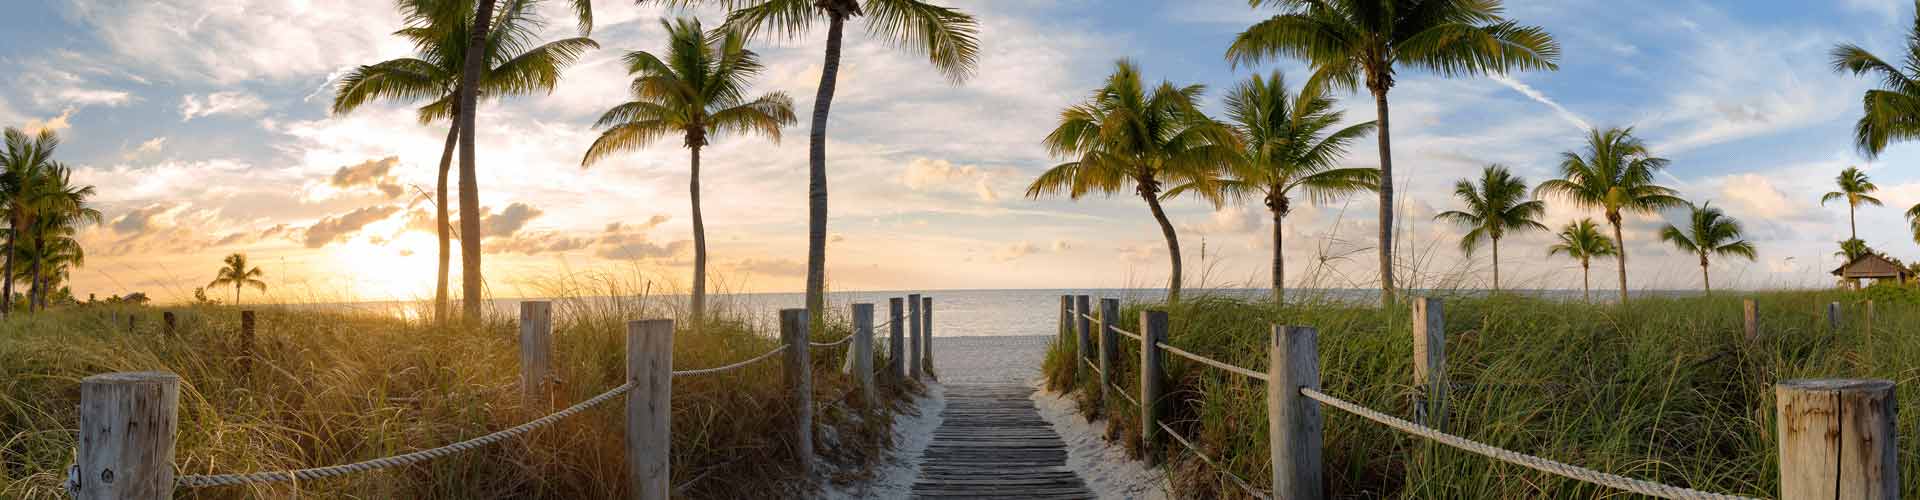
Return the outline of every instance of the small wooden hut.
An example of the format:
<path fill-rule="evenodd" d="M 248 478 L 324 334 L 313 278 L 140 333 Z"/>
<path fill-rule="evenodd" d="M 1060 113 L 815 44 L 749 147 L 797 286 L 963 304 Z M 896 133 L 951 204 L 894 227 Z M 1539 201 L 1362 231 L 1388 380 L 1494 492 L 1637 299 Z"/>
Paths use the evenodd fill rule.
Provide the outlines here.
<path fill-rule="evenodd" d="M 1861 280 L 1870 279 L 1878 281 L 1885 280 L 1891 280 L 1896 283 L 1904 283 L 1914 275 L 1910 270 L 1878 254 L 1869 252 L 1855 258 L 1838 268 L 1832 271 L 1832 274 L 1844 280 L 1849 280 L 1858 285 Z"/>

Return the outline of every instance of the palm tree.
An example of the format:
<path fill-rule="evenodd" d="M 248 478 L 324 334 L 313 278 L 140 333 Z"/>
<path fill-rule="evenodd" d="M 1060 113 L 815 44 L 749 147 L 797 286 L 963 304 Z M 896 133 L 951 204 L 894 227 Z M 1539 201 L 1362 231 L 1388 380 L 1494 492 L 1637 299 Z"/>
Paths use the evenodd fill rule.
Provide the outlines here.
<path fill-rule="evenodd" d="M 58 136 L 52 130 L 43 130 L 32 136 L 17 128 L 7 128 L 4 132 L 5 151 L 0 151 L 0 210 L 9 229 L 6 233 L 5 247 L 0 253 L 6 259 L 0 271 L 0 294 L 0 319 L 10 314 L 13 300 L 16 249 L 25 233 L 12 228 L 28 228 L 35 197 L 40 190 L 36 185 L 46 177 L 42 173 L 55 167 L 52 157 L 59 144 Z"/>
<path fill-rule="evenodd" d="M 1396 82 L 1396 71 L 1403 66 L 1432 71 L 1448 77 L 1493 74 L 1532 69 L 1556 70 L 1561 47 L 1545 30 L 1502 19 L 1502 0 L 1249 0 L 1252 7 L 1279 7 L 1283 12 L 1258 23 L 1238 35 L 1226 51 L 1226 58 L 1235 65 L 1256 63 L 1277 55 L 1305 60 L 1340 89 L 1351 90 L 1363 83 L 1375 100 L 1381 179 L 1379 194 L 1379 255 L 1383 304 L 1393 303 L 1392 244 L 1393 196 L 1388 94 Z"/>
<path fill-rule="evenodd" d="M 1703 278 L 1703 286 L 1707 294 L 1712 295 L 1709 272 L 1709 256 L 1743 257 L 1751 261 L 1757 259 L 1754 244 L 1742 238 L 1743 234 L 1741 223 L 1725 215 L 1722 210 L 1710 206 L 1710 202 L 1698 206 L 1688 205 L 1690 209 L 1689 226 L 1684 230 L 1669 223 L 1660 232 L 1661 240 L 1671 244 L 1677 249 L 1697 255 Z"/>
<path fill-rule="evenodd" d="M 1236 161 L 1230 164 L 1226 177 L 1179 185 L 1164 195 L 1171 198 L 1192 189 L 1211 189 L 1236 198 L 1258 195 L 1273 216 L 1272 285 L 1274 302 L 1284 303 L 1285 294 L 1282 223 L 1291 210 L 1291 194 L 1300 189 L 1314 202 L 1324 202 L 1377 188 L 1379 170 L 1371 168 L 1342 168 L 1338 166 L 1349 145 L 1374 129 L 1371 121 L 1334 129 L 1344 116 L 1332 98 L 1325 95 L 1325 86 L 1310 82 L 1296 96 L 1289 93 L 1283 74 L 1276 70 L 1267 78 L 1256 74 L 1230 91 L 1225 101 L 1233 130 L 1243 143 Z"/>
<path fill-rule="evenodd" d="M 1618 251 L 1613 241 L 1598 230 L 1597 226 L 1591 218 L 1585 218 L 1579 221 L 1567 223 L 1557 235 L 1559 242 L 1548 248 L 1548 256 L 1563 254 L 1579 260 L 1583 275 L 1583 295 L 1586 301 L 1591 303 L 1590 275 L 1590 261 L 1593 257 L 1612 256 L 1617 255 Z"/>
<path fill-rule="evenodd" d="M 1855 223 L 1855 213 L 1861 204 L 1867 204 L 1875 206 L 1883 206 L 1882 201 L 1869 194 L 1879 189 L 1865 174 L 1856 167 L 1848 167 L 1837 176 L 1835 181 L 1839 190 L 1827 193 L 1822 197 L 1821 202 L 1823 206 L 1830 201 L 1841 199 L 1846 199 L 1849 209 L 1850 239 L 1857 239 L 1857 227 Z"/>
<path fill-rule="evenodd" d="M 1561 169 L 1563 178 L 1545 181 L 1535 188 L 1536 197 L 1557 196 L 1581 207 L 1600 209 L 1613 230 L 1613 239 L 1618 248 L 1617 259 L 1621 304 L 1628 299 L 1627 274 L 1627 253 L 1621 228 L 1624 213 L 1652 213 L 1660 209 L 1687 205 L 1672 189 L 1655 184 L 1654 175 L 1670 164 L 1667 159 L 1653 156 L 1645 144 L 1633 134 L 1631 128 L 1611 128 L 1606 130 L 1595 129 L 1590 131 L 1585 152 L 1563 151 Z"/>
<path fill-rule="evenodd" d="M 1466 210 L 1451 210 L 1437 214 L 1434 219 L 1449 221 L 1470 229 L 1462 238 L 1459 244 L 1462 251 L 1470 256 L 1483 240 L 1491 242 L 1493 265 L 1493 292 L 1499 292 L 1499 240 L 1510 233 L 1549 229 L 1537 220 L 1544 215 L 1545 203 L 1539 200 L 1528 200 L 1528 189 L 1524 179 L 1513 175 L 1506 167 L 1496 164 L 1484 167 L 1482 177 L 1478 185 L 1464 178 L 1456 182 L 1454 194 L 1467 206 Z"/>
<path fill-rule="evenodd" d="M 15 248 L 15 258 L 23 257 L 28 263 L 27 275 L 32 288 L 29 297 L 30 308 L 43 310 L 47 304 L 47 295 L 50 289 L 49 277 L 64 278 L 68 266 L 77 267 L 84 264 L 84 254 L 74 239 L 79 227 L 89 224 L 100 224 L 103 219 L 101 212 L 89 205 L 89 199 L 97 193 L 92 185 L 73 185 L 70 168 L 55 161 L 27 182 L 28 190 L 24 199 L 28 216 L 17 230 L 26 245 Z"/>
<path fill-rule="evenodd" d="M 1904 215 L 1909 225 L 1909 230 L 1912 237 L 1916 243 L 1920 243 L 1920 204 L 1915 204 L 1906 211 Z"/>
<path fill-rule="evenodd" d="M 267 287 L 266 283 L 262 280 L 264 273 L 259 267 L 249 267 L 247 256 L 243 253 L 234 253 L 224 259 L 225 266 L 218 271 L 216 278 L 206 286 L 213 287 L 232 285 L 235 289 L 234 305 L 240 305 L 240 294 L 243 287 L 250 286 L 262 292 L 266 291 Z"/>
<path fill-rule="evenodd" d="M 1875 158 L 1893 141 L 1910 140 L 1920 136 L 1920 17 L 1906 34 L 1907 44 L 1898 66 L 1889 63 L 1858 45 L 1852 44 L 1837 45 L 1830 52 L 1831 65 L 1836 72 L 1875 77 L 1880 80 L 1879 88 L 1866 91 L 1862 97 L 1863 116 L 1856 122 L 1854 134 L 1856 148 L 1869 158 Z"/>
<path fill-rule="evenodd" d="M 44 309 L 48 303 L 48 293 L 58 288 L 65 282 L 72 269 L 85 266 L 85 252 L 74 237 L 78 231 L 69 219 L 44 217 L 35 220 L 34 224 L 23 233 L 31 244 L 21 246 L 15 249 L 17 258 L 31 264 L 23 269 L 13 279 L 27 281 L 31 286 L 28 297 L 30 309 Z"/>
<path fill-rule="evenodd" d="M 448 209 L 448 185 L 453 156 L 459 135 L 459 81 L 468 52 L 466 46 L 474 8 L 473 0 L 401 0 L 401 8 L 410 25 L 396 33 L 414 44 L 417 57 L 395 59 L 358 67 L 341 80 L 336 89 L 332 113 L 346 114 L 373 100 L 427 101 L 416 110 L 422 125 L 446 119 L 451 124 L 439 164 L 435 198 L 437 213 L 436 225 L 439 247 L 434 316 L 436 322 L 444 321 L 448 312 L 451 233 Z M 499 97 L 552 91 L 557 85 L 560 73 L 585 52 L 599 46 L 590 38 L 576 37 L 535 45 L 541 23 L 527 8 L 531 0 L 511 0 L 511 4 L 491 24 L 496 28 L 485 50 L 486 67 L 478 84 L 484 97 Z"/>
<path fill-rule="evenodd" d="M 1092 192 L 1109 196 L 1130 189 L 1147 203 L 1165 238 L 1171 261 L 1168 302 L 1178 302 L 1182 283 L 1181 255 L 1175 230 L 1162 208 L 1162 184 L 1208 182 L 1238 158 L 1239 142 L 1230 127 L 1207 117 L 1197 108 L 1203 85 L 1178 86 L 1164 81 L 1150 90 L 1143 85 L 1137 64 L 1123 58 L 1101 88 L 1086 101 L 1062 110 L 1060 124 L 1043 140 L 1052 155 L 1068 160 L 1043 173 L 1028 186 L 1026 197 L 1033 198 L 1064 193 L 1076 200 Z M 1218 190 L 1198 189 L 1189 191 L 1219 202 Z"/>
<path fill-rule="evenodd" d="M 696 324 L 704 318 L 707 253 L 699 186 L 700 152 L 716 133 L 758 134 L 778 143 L 782 127 L 796 122 L 791 99 L 783 92 L 775 92 L 748 99 L 747 91 L 762 69 L 756 53 L 745 48 L 745 37 L 733 29 L 706 33 L 697 19 L 681 19 L 674 23 L 660 21 L 670 35 L 665 59 L 641 50 L 626 55 L 630 74 L 636 75 L 631 88 L 632 100 L 608 110 L 595 125 L 607 128 L 588 150 L 581 163 L 584 167 L 616 152 L 638 149 L 673 133 L 683 136 L 683 145 L 690 150 L 690 194 L 695 253 L 691 307 Z"/>
<path fill-rule="evenodd" d="M 821 20 L 827 23 L 824 60 L 813 108 L 809 138 L 809 232 L 806 289 L 806 306 L 815 330 L 823 327 L 825 319 L 825 254 L 827 235 L 826 139 L 828 119 L 840 69 L 844 26 L 849 19 L 865 16 L 867 33 L 923 56 L 951 82 L 963 82 L 973 74 L 979 55 L 978 26 L 971 14 L 919 0 L 637 0 L 640 4 L 655 2 L 677 7 L 710 4 L 729 10 L 728 27 L 741 30 L 750 38 L 767 29 L 792 40 L 804 36 Z"/>

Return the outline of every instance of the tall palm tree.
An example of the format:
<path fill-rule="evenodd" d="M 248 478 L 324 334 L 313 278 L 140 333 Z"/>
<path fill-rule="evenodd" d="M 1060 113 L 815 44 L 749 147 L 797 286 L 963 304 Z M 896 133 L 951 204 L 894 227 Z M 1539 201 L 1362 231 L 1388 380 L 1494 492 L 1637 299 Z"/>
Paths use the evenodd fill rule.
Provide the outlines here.
<path fill-rule="evenodd" d="M 1920 204 L 1915 204 L 1903 213 L 1909 225 L 1909 232 L 1916 243 L 1920 243 Z"/>
<path fill-rule="evenodd" d="M 1567 223 L 1556 235 L 1559 242 L 1548 247 L 1548 256 L 1563 254 L 1578 260 L 1582 269 L 1583 277 L 1583 298 L 1591 304 L 1590 273 L 1590 262 L 1593 257 L 1613 256 L 1619 253 L 1614 242 L 1600 231 L 1592 218 L 1584 218 L 1580 221 Z"/>
<path fill-rule="evenodd" d="M 210 287 L 227 286 L 232 285 L 235 289 L 234 305 L 240 305 L 240 294 L 243 287 L 251 287 L 263 292 L 267 289 L 266 283 L 262 280 L 264 273 L 258 266 L 250 267 L 247 256 L 243 253 L 234 253 L 224 258 L 224 265 L 217 273 L 216 278 L 206 286 Z"/>
<path fill-rule="evenodd" d="M 1861 99 L 1863 115 L 1856 123 L 1854 132 L 1855 146 L 1869 158 L 1875 158 L 1893 141 L 1902 141 L 1920 138 L 1920 16 L 1906 32 L 1907 42 L 1899 65 L 1891 64 L 1860 46 L 1851 43 L 1837 45 L 1830 52 L 1830 63 L 1836 72 L 1876 78 L 1880 80 L 1879 88 L 1866 91 Z"/>
<path fill-rule="evenodd" d="M 1493 265 L 1493 292 L 1499 292 L 1499 243 L 1501 238 L 1514 233 L 1549 229 L 1537 220 L 1544 215 L 1545 203 L 1539 200 L 1529 200 L 1527 184 L 1524 179 L 1513 175 L 1506 167 L 1496 164 L 1484 167 L 1482 177 L 1477 185 L 1468 179 L 1457 180 L 1454 193 L 1466 206 L 1466 210 L 1450 210 L 1436 215 L 1435 220 L 1445 220 L 1470 229 L 1462 238 L 1459 244 L 1462 251 L 1470 256 L 1482 241 L 1491 242 Z"/>
<path fill-rule="evenodd" d="M 1628 298 L 1627 271 L 1628 257 L 1622 232 L 1623 215 L 1627 213 L 1653 213 L 1659 209 L 1686 206 L 1674 190 L 1655 183 L 1655 175 L 1670 163 L 1667 159 L 1653 156 L 1643 141 L 1633 135 L 1631 128 L 1612 128 L 1604 130 L 1596 129 L 1590 131 L 1584 152 L 1567 151 L 1562 153 L 1561 171 L 1563 178 L 1545 181 L 1534 189 L 1537 197 L 1557 196 L 1584 208 L 1600 209 L 1613 230 L 1613 239 L 1618 248 L 1617 261 L 1621 303 L 1625 304 Z"/>
<path fill-rule="evenodd" d="M 46 173 L 58 167 L 53 157 L 60 141 L 52 130 L 42 130 L 33 135 L 16 128 L 7 128 L 4 132 L 4 151 L 0 151 L 0 213 L 0 217 L 7 225 L 5 247 L 0 253 L 5 259 L 0 275 L 6 278 L 0 281 L 0 293 L 5 299 L 0 301 L 0 319 L 11 312 L 14 280 L 16 274 L 16 251 L 30 231 L 33 211 L 46 192 L 42 185 L 47 178 Z"/>
<path fill-rule="evenodd" d="M 673 133 L 683 136 L 683 146 L 690 150 L 690 194 L 695 253 L 691 307 L 696 324 L 704 318 L 707 250 L 700 196 L 700 152 L 716 133 L 758 134 L 778 143 L 782 127 L 796 122 L 791 99 L 782 91 L 749 98 L 747 93 L 752 81 L 763 70 L 756 53 L 745 48 L 745 37 L 735 30 L 703 31 L 698 19 L 681 19 L 673 23 L 660 21 L 670 35 L 665 59 L 644 51 L 630 52 L 625 59 L 634 78 L 630 91 L 633 100 L 609 109 L 595 125 L 607 128 L 589 148 L 582 161 L 583 168 L 616 152 L 638 149 Z"/>
<path fill-rule="evenodd" d="M 1379 195 L 1379 254 L 1383 303 L 1394 302 L 1392 263 L 1393 185 L 1388 94 L 1396 82 L 1396 70 L 1405 67 L 1428 70 L 1447 77 L 1505 73 L 1518 70 L 1556 70 L 1561 48 L 1552 36 L 1539 27 L 1521 25 L 1502 18 L 1502 0 L 1248 0 L 1251 7 L 1279 7 L 1283 11 L 1240 32 L 1225 53 L 1234 65 L 1256 63 L 1278 55 L 1304 60 L 1342 89 L 1353 89 L 1363 83 L 1374 98 L 1379 129 L 1377 136 L 1381 171 Z"/>
<path fill-rule="evenodd" d="M 792 40 L 803 36 L 823 20 L 827 25 L 824 60 L 813 108 L 809 138 L 809 232 L 806 289 L 806 306 L 816 330 L 825 324 L 825 254 L 827 235 L 826 135 L 830 108 L 835 92 L 840 69 L 844 27 L 848 20 L 865 16 L 867 33 L 923 56 L 951 82 L 960 83 L 972 76 L 979 56 L 978 25 L 971 14 L 920 0 L 637 0 L 642 4 L 652 2 L 675 6 L 715 5 L 731 11 L 726 24 L 752 37 L 766 29 Z"/>
<path fill-rule="evenodd" d="M 32 287 L 29 304 L 35 309 L 45 309 L 49 288 L 48 276 L 64 277 L 67 263 L 77 267 L 84 264 L 84 256 L 74 239 L 79 227 L 89 224 L 100 224 L 103 219 L 101 212 L 88 204 L 97 191 L 92 185 L 76 185 L 72 181 L 70 168 L 57 162 L 50 164 L 33 179 L 28 180 L 29 189 L 26 198 L 28 216 L 18 230 L 26 245 L 24 249 L 16 247 L 16 252 L 24 252 L 27 257 L 29 282 Z"/>
<path fill-rule="evenodd" d="M 1738 221 L 1725 215 L 1722 210 L 1710 206 L 1710 202 L 1698 206 L 1690 205 L 1689 225 L 1685 229 L 1669 224 L 1661 229 L 1659 238 L 1680 250 L 1697 255 L 1702 272 L 1703 286 L 1707 294 L 1711 295 L 1709 268 L 1709 256 L 1742 257 L 1751 261 L 1756 259 L 1756 250 L 1752 243 L 1742 238 L 1744 230 Z"/>
<path fill-rule="evenodd" d="M 466 45 L 473 23 L 474 0 L 401 0 L 400 6 L 409 26 L 395 33 L 415 44 L 416 56 L 360 66 L 343 78 L 336 89 L 332 112 L 344 115 L 373 100 L 426 101 L 416 111 L 422 125 L 443 120 L 449 121 L 448 134 L 439 164 L 435 198 L 437 213 L 436 225 L 439 247 L 434 316 L 436 322 L 444 321 L 448 312 L 451 241 L 448 200 L 449 176 L 459 133 L 460 78 L 469 52 Z M 557 86 L 560 73 L 588 49 L 598 48 L 597 42 L 582 36 L 535 45 L 542 22 L 528 10 L 533 0 L 512 0 L 491 24 L 494 29 L 481 59 L 486 62 L 478 85 L 484 98 L 550 92 Z"/>
<path fill-rule="evenodd" d="M 1272 292 L 1275 303 L 1285 302 L 1285 271 L 1283 255 L 1283 222 L 1291 210 L 1291 195 L 1299 189 L 1315 202 L 1324 202 L 1378 188 L 1378 170 L 1373 168 L 1345 168 L 1338 166 L 1349 145 L 1374 129 L 1373 121 L 1337 128 L 1345 113 L 1336 108 L 1336 100 L 1325 95 L 1325 86 L 1310 81 L 1296 96 L 1289 92 L 1283 74 L 1276 70 L 1266 79 L 1257 74 L 1236 86 L 1224 99 L 1233 130 L 1242 142 L 1237 161 L 1230 163 L 1226 177 L 1179 185 L 1168 191 L 1165 197 L 1173 197 L 1192 189 L 1211 189 L 1235 198 L 1259 196 L 1272 215 Z"/>
<path fill-rule="evenodd" d="M 1103 85 L 1086 101 L 1061 111 L 1060 124 L 1043 140 L 1052 155 L 1068 160 L 1043 173 L 1028 186 L 1026 197 L 1035 198 L 1063 193 L 1076 200 L 1090 193 L 1109 195 L 1130 189 L 1146 202 L 1166 241 L 1171 261 L 1168 301 L 1178 303 L 1182 282 L 1181 254 L 1175 230 L 1161 205 L 1164 184 L 1204 182 L 1219 176 L 1223 169 L 1237 160 L 1240 143 L 1230 127 L 1203 115 L 1197 102 L 1205 87 L 1201 85 L 1178 86 L 1165 81 L 1149 89 L 1144 85 L 1136 62 L 1122 59 Z M 1220 202 L 1217 189 L 1187 190 Z"/>
<path fill-rule="evenodd" d="M 69 218 L 44 217 L 36 219 L 33 225 L 22 232 L 30 243 L 16 248 L 16 256 L 30 265 L 19 270 L 19 274 L 12 278 L 30 283 L 29 303 L 30 309 L 44 309 L 48 303 L 48 294 L 65 282 L 72 269 L 85 266 L 85 252 L 75 238 L 78 230 Z"/>
<path fill-rule="evenodd" d="M 1866 204 L 1877 206 L 1883 206 L 1882 201 L 1869 194 L 1879 189 L 1865 174 L 1856 167 L 1848 167 L 1839 174 L 1835 180 L 1838 191 L 1826 193 L 1820 201 L 1823 206 L 1830 201 L 1842 199 L 1846 200 L 1849 210 L 1850 239 L 1857 239 L 1857 227 L 1855 221 L 1855 213 L 1859 205 Z"/>

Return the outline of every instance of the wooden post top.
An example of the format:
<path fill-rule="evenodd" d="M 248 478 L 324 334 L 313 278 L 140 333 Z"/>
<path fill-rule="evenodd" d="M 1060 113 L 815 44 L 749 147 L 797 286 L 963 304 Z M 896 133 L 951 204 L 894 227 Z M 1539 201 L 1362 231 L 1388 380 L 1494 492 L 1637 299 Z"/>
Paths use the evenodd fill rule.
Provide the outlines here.
<path fill-rule="evenodd" d="M 1777 386 L 1783 389 L 1805 391 L 1862 392 L 1875 392 L 1890 391 L 1894 389 L 1895 383 L 1889 380 L 1873 379 L 1793 379 L 1779 382 Z"/>
<path fill-rule="evenodd" d="M 177 384 L 180 379 L 176 374 L 170 372 L 156 371 L 144 371 L 140 372 L 121 372 L 98 374 L 86 377 L 81 382 L 88 384 L 110 384 L 114 385 L 137 384 Z"/>

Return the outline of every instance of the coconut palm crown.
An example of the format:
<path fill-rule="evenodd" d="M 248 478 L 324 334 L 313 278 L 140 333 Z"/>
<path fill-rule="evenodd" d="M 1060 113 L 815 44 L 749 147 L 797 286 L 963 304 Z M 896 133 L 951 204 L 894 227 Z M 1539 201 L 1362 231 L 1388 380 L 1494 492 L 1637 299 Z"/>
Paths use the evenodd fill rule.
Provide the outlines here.
<path fill-rule="evenodd" d="M 1110 195 L 1130 190 L 1147 204 L 1166 241 L 1171 265 L 1168 292 L 1170 302 L 1178 302 L 1181 288 L 1181 256 L 1177 235 L 1161 204 L 1164 186 L 1207 181 L 1220 177 L 1221 171 L 1239 159 L 1239 140 L 1230 127 L 1206 116 L 1197 108 L 1203 85 L 1178 86 L 1168 81 L 1149 87 L 1143 83 L 1137 63 L 1121 59 L 1102 87 L 1087 100 L 1063 110 L 1057 127 L 1043 140 L 1052 155 L 1068 160 L 1044 172 L 1029 185 L 1025 196 L 1032 198 L 1063 194 L 1074 200 L 1090 194 Z M 1182 191 L 1204 196 L 1218 204 L 1223 201 L 1218 190 L 1198 189 Z"/>
<path fill-rule="evenodd" d="M 1878 88 L 1867 90 L 1861 97 L 1862 116 L 1856 123 L 1854 129 L 1855 147 L 1869 158 L 1876 158 L 1891 142 L 1912 140 L 1920 137 L 1920 16 L 1916 18 L 1907 31 L 1905 49 L 1898 54 L 1899 64 L 1893 64 L 1858 45 L 1850 43 L 1837 45 L 1829 52 L 1830 64 L 1835 71 L 1879 80 Z"/>
<path fill-rule="evenodd" d="M 1506 167 L 1497 164 L 1485 166 L 1478 184 L 1465 178 L 1456 182 L 1454 195 L 1467 206 L 1465 210 L 1450 210 L 1436 214 L 1435 219 L 1454 223 L 1470 230 L 1460 239 L 1459 248 L 1470 256 L 1483 240 L 1491 243 L 1493 264 L 1493 291 L 1500 291 L 1499 268 L 1499 241 L 1509 234 L 1531 231 L 1544 231 L 1549 229 L 1538 221 L 1545 213 L 1545 203 L 1539 200 L 1530 200 L 1526 180 L 1512 174 Z"/>
<path fill-rule="evenodd" d="M 1587 302 L 1591 302 L 1590 269 L 1591 258 L 1617 255 L 1618 251 L 1614 242 L 1600 231 L 1591 217 L 1566 224 L 1556 235 L 1558 242 L 1548 247 L 1548 256 L 1563 254 L 1578 260 L 1582 269 L 1583 297 Z"/>
<path fill-rule="evenodd" d="M 1613 230 L 1613 239 L 1619 251 L 1617 257 L 1620 301 L 1623 305 L 1628 300 L 1627 271 L 1628 257 L 1622 232 L 1623 216 L 1629 213 L 1652 213 L 1660 209 L 1687 206 L 1673 189 L 1658 185 L 1654 177 L 1670 163 L 1667 159 L 1654 156 L 1644 142 L 1633 135 L 1631 127 L 1590 130 L 1584 151 L 1563 151 L 1560 167 L 1562 178 L 1547 180 L 1535 188 L 1535 196 L 1543 198 L 1556 197 L 1584 208 L 1599 209 Z"/>
<path fill-rule="evenodd" d="M 1401 69 L 1421 69 L 1449 77 L 1507 73 L 1520 70 L 1556 70 L 1561 47 L 1545 30 L 1503 19 L 1504 6 L 1501 0 L 1248 0 L 1253 8 L 1278 8 L 1281 12 L 1240 32 L 1227 49 L 1226 58 L 1236 65 L 1257 63 L 1280 55 L 1309 63 L 1341 90 L 1353 89 L 1363 84 L 1374 98 L 1379 128 L 1377 136 L 1380 164 L 1378 247 L 1383 302 L 1393 303 L 1394 287 L 1392 264 L 1393 180 L 1388 96 Z"/>
<path fill-rule="evenodd" d="M 1826 193 L 1821 199 L 1822 205 L 1835 200 L 1845 200 L 1849 209 L 1850 239 L 1857 238 L 1857 227 L 1855 221 L 1855 213 L 1858 207 L 1863 204 L 1876 206 L 1883 206 L 1882 201 L 1870 195 L 1879 188 L 1857 167 L 1849 167 L 1836 176 L 1835 182 L 1838 190 Z"/>
<path fill-rule="evenodd" d="M 251 287 L 263 292 L 267 289 L 266 283 L 262 280 L 264 273 L 259 267 L 249 267 L 249 262 L 245 253 L 235 253 L 223 258 L 224 265 L 217 273 L 216 278 L 209 283 L 207 287 L 233 286 L 235 290 L 235 305 L 240 304 L 240 294 L 243 287 Z"/>
<path fill-rule="evenodd" d="M 690 150 L 690 194 L 695 253 L 691 308 L 696 322 L 705 317 L 707 247 L 700 201 L 700 152 L 718 133 L 737 133 L 763 136 L 777 143 L 781 137 L 781 127 L 795 123 L 792 101 L 784 92 L 774 92 L 755 97 L 747 95 L 752 81 L 764 69 L 755 53 L 745 48 L 746 38 L 735 30 L 704 31 L 698 19 L 680 19 L 674 22 L 660 21 L 669 35 L 666 57 L 643 51 L 630 52 L 624 57 L 633 80 L 630 91 L 633 100 L 611 108 L 596 122 L 596 128 L 607 128 L 588 149 L 582 161 L 583 168 L 617 152 L 639 149 L 670 135 L 681 135 L 683 145 Z"/>
<path fill-rule="evenodd" d="M 1712 291 L 1709 272 L 1710 257 L 1740 257 L 1751 261 L 1756 259 L 1756 249 L 1752 243 L 1744 239 L 1742 225 L 1736 220 L 1725 215 L 1721 209 L 1710 206 L 1710 202 L 1695 206 L 1690 204 L 1689 224 L 1684 228 L 1668 224 L 1659 231 L 1660 239 L 1677 249 L 1696 255 L 1701 269 L 1704 289 L 1709 296 Z"/>

